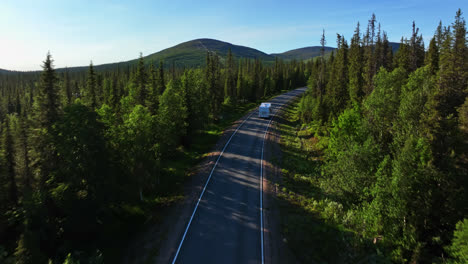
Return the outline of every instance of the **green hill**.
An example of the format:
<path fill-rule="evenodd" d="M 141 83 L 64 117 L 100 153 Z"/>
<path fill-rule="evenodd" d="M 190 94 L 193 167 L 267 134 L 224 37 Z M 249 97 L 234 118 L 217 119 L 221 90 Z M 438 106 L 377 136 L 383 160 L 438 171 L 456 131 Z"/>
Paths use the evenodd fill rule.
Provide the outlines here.
<path fill-rule="evenodd" d="M 167 64 L 173 65 L 173 62 L 176 66 L 183 67 L 191 67 L 204 65 L 205 63 L 207 51 L 214 52 L 220 56 L 222 61 L 226 58 L 229 48 L 235 57 L 240 58 L 249 58 L 253 59 L 257 58 L 263 61 L 273 61 L 274 57 L 255 49 L 243 46 L 236 45 L 218 40 L 210 39 L 198 39 L 185 42 L 145 57 L 145 61 L 156 61 L 163 60 Z"/>
<path fill-rule="evenodd" d="M 279 57 L 280 58 L 286 60 L 294 60 L 292 59 L 301 60 L 307 60 L 315 57 L 320 56 L 320 54 L 321 46 L 314 46 L 310 47 L 306 47 L 292 50 L 282 53 L 274 54 L 270 54 L 270 55 Z M 325 47 L 325 54 L 329 53 L 334 50 L 335 50 L 335 48 L 329 47 Z"/>

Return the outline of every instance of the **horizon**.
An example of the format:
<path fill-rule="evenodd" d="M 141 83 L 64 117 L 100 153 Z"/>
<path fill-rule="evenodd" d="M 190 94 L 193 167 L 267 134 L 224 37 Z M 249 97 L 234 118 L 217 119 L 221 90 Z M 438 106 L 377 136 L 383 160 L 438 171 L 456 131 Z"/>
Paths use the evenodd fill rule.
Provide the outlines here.
<path fill-rule="evenodd" d="M 44 3 L 37 3 L 33 1 L 15 1 L 7 0 L 0 8 L 0 13 L 7 14 L 0 18 L 3 30 L 4 41 L 0 42 L 1 69 L 16 71 L 40 71 L 42 63 L 48 51 L 52 54 L 56 68 L 87 66 L 91 60 L 96 65 L 127 61 L 136 59 L 140 53 L 146 56 L 188 41 L 204 38 L 213 39 L 259 50 L 267 54 L 279 53 L 311 46 L 319 46 L 321 32 L 325 30 L 327 46 L 336 47 L 336 33 L 342 34 L 349 42 L 359 21 L 361 32 L 365 32 L 368 20 L 373 13 L 392 42 L 400 42 L 401 37 L 410 37 L 413 20 L 423 36 L 426 48 L 440 20 L 444 26 L 452 24 L 456 11 L 460 8 L 465 11 L 468 4 L 461 1 L 447 1 L 443 3 L 436 1 L 387 1 L 369 4 L 364 0 L 352 3 L 341 1 L 337 4 L 323 3 L 267 1 L 262 0 L 252 3 L 244 0 L 233 3 L 222 3 L 211 1 L 196 3 L 185 1 L 167 3 L 146 1 L 131 2 L 103 1 L 72 1 L 65 3 L 55 0 L 49 0 Z"/>

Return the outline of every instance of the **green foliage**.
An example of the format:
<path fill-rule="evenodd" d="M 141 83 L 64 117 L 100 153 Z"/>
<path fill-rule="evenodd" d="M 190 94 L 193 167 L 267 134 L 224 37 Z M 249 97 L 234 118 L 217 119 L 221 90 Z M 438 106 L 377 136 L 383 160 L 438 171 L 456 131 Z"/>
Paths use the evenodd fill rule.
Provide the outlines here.
<path fill-rule="evenodd" d="M 375 78 L 375 89 L 363 103 L 364 107 L 371 132 L 377 141 L 385 148 L 390 144 L 392 139 L 393 123 L 397 115 L 400 101 L 401 86 L 406 82 L 406 71 L 400 67 L 390 72 L 387 71 L 383 68 L 381 68 Z"/>
<path fill-rule="evenodd" d="M 454 232 L 454 237 L 451 245 L 446 248 L 453 260 L 449 263 L 464 263 L 468 262 L 468 219 L 464 219 L 456 224 L 456 228 Z"/>
<path fill-rule="evenodd" d="M 425 53 L 422 38 L 414 23 L 411 38 L 402 40 L 399 50 L 390 65 L 392 56 L 386 34 L 375 33 L 375 17 L 370 18 L 368 29 L 360 42 L 359 24 L 351 43 L 349 53 L 347 89 L 347 96 L 339 95 L 345 71 L 341 66 L 347 48 L 342 38 L 338 36 L 339 47 L 335 56 L 315 62 L 310 69 L 309 84 L 311 88 L 298 103 L 297 117 L 301 122 L 296 128 L 306 128 L 313 132 L 294 131 L 285 136 L 287 147 L 296 149 L 287 151 L 288 155 L 298 153 L 294 159 L 288 156 L 283 164 L 287 167 L 282 197 L 296 207 L 290 214 L 294 216 L 305 215 L 307 220 L 296 222 L 289 220 L 285 234 L 294 240 L 312 244 L 307 237 L 316 234 L 312 227 L 316 225 L 318 215 L 328 224 L 343 226 L 358 235 L 365 241 L 372 241 L 375 249 L 396 263 L 420 263 L 465 262 L 463 229 L 462 224 L 458 223 L 455 238 L 451 236 L 456 223 L 467 216 L 466 202 L 468 198 L 466 174 L 468 161 L 467 156 L 467 74 L 468 52 L 465 21 L 458 10 L 451 28 L 443 28 L 440 24 L 429 46 L 429 50 Z M 304 262 L 311 262 L 314 256 L 304 250 L 297 252 Z M 313 164 L 320 164 L 320 174 L 309 178 L 305 176 L 316 172 L 318 168 L 301 170 Z M 336 102 L 346 102 L 348 95 L 352 104 L 343 105 Z M 307 152 L 306 159 L 298 160 L 302 152 Z M 290 225 L 300 225 L 301 233 Z M 341 259 L 334 262 L 359 262 Z M 305 187 L 305 179 L 312 184 Z M 324 151 L 308 152 L 320 148 Z M 312 146 L 303 143 L 312 141 Z M 299 242 L 293 246 L 302 247 Z M 447 260 L 447 251 L 451 258 Z M 323 88 L 326 83 L 325 95 Z"/>

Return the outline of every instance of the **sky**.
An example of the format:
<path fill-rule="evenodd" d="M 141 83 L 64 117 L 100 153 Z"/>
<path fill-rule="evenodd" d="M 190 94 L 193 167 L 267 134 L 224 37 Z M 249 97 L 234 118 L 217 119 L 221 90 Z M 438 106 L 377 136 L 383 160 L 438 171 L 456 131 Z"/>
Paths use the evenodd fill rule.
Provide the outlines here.
<path fill-rule="evenodd" d="M 2 0 L 0 4 L 0 68 L 11 70 L 39 70 L 49 50 L 57 68 L 89 65 L 91 60 L 96 65 L 134 59 L 142 52 L 144 56 L 151 54 L 189 40 L 200 38 L 211 38 L 257 49 L 267 53 L 279 53 L 298 48 L 319 45 L 321 33 L 324 29 L 328 46 L 336 47 L 336 33 L 343 35 L 349 40 L 352 36 L 358 20 L 361 24 L 361 32 L 365 30 L 370 16 L 374 13 L 383 30 L 387 32 L 390 41 L 399 42 L 402 36 L 409 37 L 412 30 L 412 22 L 415 21 L 427 45 L 440 20 L 445 25 L 449 25 L 453 22 L 456 11 L 461 8 L 463 12 L 468 12 L 468 0 L 353 0 L 327 1 L 307 0 L 303 1 L 291 0 L 233 0 L 229 1 L 177 0 L 120 1 L 84 0 Z M 468 16 L 464 13 L 465 20 Z"/>

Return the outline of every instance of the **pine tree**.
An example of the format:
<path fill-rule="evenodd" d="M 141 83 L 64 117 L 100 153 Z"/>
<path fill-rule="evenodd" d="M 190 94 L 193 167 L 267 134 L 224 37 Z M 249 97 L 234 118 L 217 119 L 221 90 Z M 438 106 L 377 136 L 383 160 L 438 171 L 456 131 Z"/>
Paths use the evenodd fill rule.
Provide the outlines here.
<path fill-rule="evenodd" d="M 330 79 L 327 85 L 327 99 L 331 117 L 337 117 L 347 106 L 349 102 L 349 94 L 347 89 L 348 81 L 348 68 L 347 70 L 348 62 L 348 46 L 344 38 L 337 33 L 337 46 L 338 48 L 336 57 L 333 62 L 330 74 Z"/>
<path fill-rule="evenodd" d="M 136 103 L 141 105 L 145 105 L 148 92 L 147 91 L 147 76 L 145 68 L 144 61 L 142 54 L 140 52 L 140 56 L 138 61 L 137 70 L 134 76 L 133 81 L 133 87 L 135 90 L 135 99 Z"/>
<path fill-rule="evenodd" d="M 410 71 L 410 60 L 409 62 L 410 54 L 410 49 L 408 43 L 408 41 L 402 37 L 400 43 L 399 48 L 394 57 L 394 68 L 402 67 L 404 69 L 408 72 Z"/>
<path fill-rule="evenodd" d="M 429 65 L 432 74 L 436 74 L 439 68 L 439 51 L 438 49 L 436 37 L 433 37 L 430 42 L 428 50 L 425 57 L 425 65 Z"/>
<path fill-rule="evenodd" d="M 242 65 L 242 60 L 239 61 L 239 66 L 237 79 L 236 86 L 236 98 L 239 100 L 243 100 L 245 99 L 244 92 L 244 84 L 242 72 L 243 72 Z"/>
<path fill-rule="evenodd" d="M 422 35 L 418 36 L 419 30 L 419 28 L 416 28 L 415 23 L 413 20 L 412 30 L 412 34 L 409 45 L 409 68 L 410 72 L 414 71 L 418 68 L 423 65 L 424 59 L 424 44 L 423 40 Z"/>
<path fill-rule="evenodd" d="M 91 107 L 93 110 L 97 105 L 97 98 L 96 91 L 97 89 L 96 76 L 93 65 L 92 61 L 91 60 L 90 65 L 88 71 L 87 80 L 87 84 L 85 94 L 85 102 L 87 102 L 87 105 Z"/>
<path fill-rule="evenodd" d="M 364 55 L 365 65 L 363 69 L 363 77 L 364 83 L 363 90 L 365 95 L 369 95 L 373 91 L 374 87 L 373 78 L 377 71 L 377 61 L 374 43 L 375 43 L 375 25 L 376 21 L 375 14 L 373 14 L 369 22 L 364 40 L 365 45 L 364 46 Z"/>
<path fill-rule="evenodd" d="M 392 70 L 393 54 L 393 53 L 392 49 L 388 40 L 387 34 L 384 30 L 383 35 L 383 48 L 382 55 L 383 57 L 382 66 L 388 70 Z"/>
<path fill-rule="evenodd" d="M 164 66 L 163 61 L 160 61 L 159 64 L 157 79 L 158 83 L 158 87 L 159 95 L 162 95 L 166 88 L 164 76 Z"/>
<path fill-rule="evenodd" d="M 226 98 L 230 98 L 235 101 L 236 96 L 235 77 L 234 66 L 234 62 L 233 55 L 230 48 L 229 48 L 227 57 L 226 68 L 226 76 L 224 94 L 225 100 Z"/>
<path fill-rule="evenodd" d="M 44 60 L 43 71 L 41 74 L 40 81 L 38 87 L 38 93 L 35 99 L 35 119 L 38 123 L 38 127 L 50 130 L 54 122 L 58 119 L 59 115 L 59 97 L 57 89 L 57 85 L 58 79 L 55 72 L 53 68 L 53 61 L 50 53 L 48 53 L 45 62 Z"/>
<path fill-rule="evenodd" d="M 360 46 L 361 41 L 360 36 L 360 26 L 358 22 L 355 32 L 351 41 L 351 45 L 349 51 L 349 70 L 348 68 L 349 74 L 349 96 L 352 102 L 357 103 L 361 102 L 363 95 L 363 80 L 362 75 L 363 67 L 362 69 L 363 61 L 362 49 Z"/>
<path fill-rule="evenodd" d="M 8 184 L 8 202 L 10 206 L 16 206 L 18 203 L 18 193 L 16 180 L 15 165 L 16 167 L 15 160 L 14 145 L 11 133 L 10 120 L 9 122 L 10 117 L 8 115 L 4 121 L 2 125 L 3 129 L 2 138 L 3 151 L 3 155 L 1 155 L 4 160 L 5 166 L 5 174 Z M 0 170 L 0 175 L 2 173 Z"/>
<path fill-rule="evenodd" d="M 468 85 L 468 62 L 466 32 L 466 24 L 464 20 L 461 16 L 461 11 L 458 9 L 453 26 L 453 34 L 447 34 L 443 42 L 440 52 L 439 90 L 438 99 L 439 104 L 438 109 L 443 117 L 447 117 L 451 114 L 457 116 L 456 108 L 463 104 L 466 93 L 466 88 Z"/>
<path fill-rule="evenodd" d="M 154 66 L 154 63 L 151 63 L 150 65 L 148 82 L 147 87 L 148 95 L 146 100 L 146 104 L 151 113 L 154 114 L 156 113 L 158 108 L 159 102 L 159 98 L 160 96 L 158 88 L 158 79 L 157 72 Z"/>
<path fill-rule="evenodd" d="M 32 177 L 30 166 L 29 149 L 29 145 L 27 133 L 27 129 L 28 129 L 26 121 L 24 117 L 20 117 L 19 119 L 16 137 L 17 139 L 17 149 L 19 150 L 19 154 L 20 158 L 19 159 L 22 163 L 20 176 L 21 175 L 22 177 L 23 193 L 28 193 L 31 191 Z"/>
<path fill-rule="evenodd" d="M 223 99 L 223 93 L 222 87 L 220 84 L 220 73 L 219 58 L 215 53 L 207 52 L 207 66 L 205 70 L 205 80 L 207 84 L 210 98 L 211 112 L 212 116 L 215 120 L 219 118 L 218 117 L 220 111 L 220 107 Z"/>
<path fill-rule="evenodd" d="M 71 103 L 72 97 L 72 92 L 70 82 L 70 80 L 68 68 L 66 68 L 64 74 L 64 90 L 65 94 L 66 102 L 67 105 Z"/>

